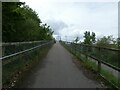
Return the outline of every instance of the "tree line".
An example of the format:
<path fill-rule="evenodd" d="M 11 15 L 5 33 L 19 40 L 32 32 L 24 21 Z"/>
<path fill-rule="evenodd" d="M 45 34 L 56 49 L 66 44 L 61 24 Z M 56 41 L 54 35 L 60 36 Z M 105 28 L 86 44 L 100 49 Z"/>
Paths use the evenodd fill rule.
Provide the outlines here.
<path fill-rule="evenodd" d="M 23 41 L 30 41 L 47 40 L 52 40 L 53 38 L 52 33 L 53 35 L 53 32 L 50 26 L 45 23 L 46 24 L 43 24 L 37 13 L 23 2 L 3 2 L 2 5 L 2 41 L 5 42 L 15 42 L 20 41 L 18 42 Z"/>
<path fill-rule="evenodd" d="M 106 36 L 101 37 L 103 38 L 96 39 L 96 35 L 93 31 L 92 33 L 89 31 L 85 31 L 84 35 L 83 38 L 84 36 L 84 41 L 80 43 L 84 44 L 93 45 L 106 47 L 111 48 L 120 48 L 119 46 L 120 44 L 120 38 L 115 38 L 117 39 L 113 38 L 113 36 L 112 35 Z M 79 37 L 76 37 L 76 39 L 74 41 L 77 43 L 79 41 Z"/>

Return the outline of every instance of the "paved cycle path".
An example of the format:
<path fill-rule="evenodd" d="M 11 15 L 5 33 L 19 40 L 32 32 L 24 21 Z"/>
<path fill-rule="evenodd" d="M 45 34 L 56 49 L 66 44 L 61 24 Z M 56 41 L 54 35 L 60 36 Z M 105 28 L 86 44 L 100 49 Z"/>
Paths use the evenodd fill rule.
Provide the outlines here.
<path fill-rule="evenodd" d="M 44 59 L 42 63 L 37 66 L 31 73 L 23 83 L 21 86 L 21 87 L 32 88 L 100 88 L 101 86 L 101 85 L 97 83 L 97 82 L 87 78 L 82 72 L 82 71 L 79 70 L 75 64 L 72 59 L 73 59 L 71 54 L 63 47 L 57 42 L 57 43 L 53 45 L 53 46 L 49 51 L 47 55 Z"/>

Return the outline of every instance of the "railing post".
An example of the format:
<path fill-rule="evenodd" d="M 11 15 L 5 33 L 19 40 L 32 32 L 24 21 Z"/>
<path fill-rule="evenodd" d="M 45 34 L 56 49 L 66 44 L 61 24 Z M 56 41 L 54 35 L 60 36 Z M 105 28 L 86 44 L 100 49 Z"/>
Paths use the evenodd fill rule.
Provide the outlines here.
<path fill-rule="evenodd" d="M 77 57 L 77 43 L 75 43 L 75 54 Z"/>
<path fill-rule="evenodd" d="M 72 51 L 72 41 L 70 44 L 71 48 L 71 53 Z"/>
<path fill-rule="evenodd" d="M 101 69 L 101 60 L 99 58 L 98 63 L 98 73 L 100 73 Z M 99 51 L 99 55 L 100 53 L 100 47 L 98 49 Z"/>
<path fill-rule="evenodd" d="M 88 46 L 84 46 L 86 47 L 86 51 L 85 55 L 86 53 L 85 57 L 86 55 L 86 60 L 88 60 L 88 55 L 87 57 L 88 50 Z"/>
<path fill-rule="evenodd" d="M 79 44 L 79 50 L 80 48 L 79 53 L 81 59 L 81 44 Z"/>
<path fill-rule="evenodd" d="M 75 43 L 75 54 L 77 57 L 77 51 L 78 47 L 77 49 L 77 43 Z"/>
<path fill-rule="evenodd" d="M 74 42 L 74 44 L 75 52 L 74 50 L 76 56 L 76 44 Z"/>
<path fill-rule="evenodd" d="M 99 74 L 101 70 L 101 63 L 102 62 L 98 61 L 98 70 Z"/>

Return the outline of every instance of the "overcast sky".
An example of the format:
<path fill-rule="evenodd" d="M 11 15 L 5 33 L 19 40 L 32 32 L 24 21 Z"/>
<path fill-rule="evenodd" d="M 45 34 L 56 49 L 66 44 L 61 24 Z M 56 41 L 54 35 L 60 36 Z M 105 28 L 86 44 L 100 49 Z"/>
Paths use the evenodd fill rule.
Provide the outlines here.
<path fill-rule="evenodd" d="M 66 39 L 65 36 L 67 36 L 67 40 L 72 40 L 77 36 L 78 36 L 82 39 L 83 36 L 85 31 L 88 31 L 95 32 L 97 37 L 101 37 L 105 35 L 105 36 L 110 35 L 114 35 L 112 36 L 117 37 L 118 35 L 118 2 L 115 0 L 107 0 L 104 2 L 100 0 L 99 1 L 98 3 L 98 0 L 84 0 L 84 2 L 83 2 L 80 0 L 58 0 L 37 0 L 35 3 L 35 0 L 19 0 L 26 2 L 26 5 L 28 5 L 34 10 L 38 13 L 39 16 L 43 23 L 48 23 L 46 24 L 50 25 L 54 32 L 54 36 L 61 36 L 62 39 Z"/>

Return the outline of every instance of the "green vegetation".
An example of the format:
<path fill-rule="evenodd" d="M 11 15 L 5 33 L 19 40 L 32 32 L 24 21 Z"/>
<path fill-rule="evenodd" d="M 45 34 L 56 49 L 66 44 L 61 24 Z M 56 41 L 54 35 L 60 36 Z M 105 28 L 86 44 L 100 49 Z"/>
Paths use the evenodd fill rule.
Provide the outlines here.
<path fill-rule="evenodd" d="M 3 61 L 3 65 L 2 70 L 3 68 L 2 72 L 3 70 L 2 79 L 2 83 L 4 88 L 12 87 L 17 86 L 15 85 L 21 82 L 22 82 L 22 78 L 25 78 L 22 76 L 33 68 L 33 66 L 36 66 L 42 59 L 47 53 L 50 48 L 51 48 L 52 44 L 51 42 L 51 44 L 44 46 L 41 47 L 23 54 L 22 54 L 12 57 L 5 59 L 5 61 Z"/>
<path fill-rule="evenodd" d="M 42 22 L 39 18 L 37 13 L 24 3 L 20 2 L 3 2 L 2 5 L 2 34 L 3 42 L 15 42 L 20 41 L 18 42 L 23 41 L 30 41 L 47 40 L 52 40 L 53 38 L 52 36 L 53 32 L 49 25 L 45 24 L 42 24 Z"/>
<path fill-rule="evenodd" d="M 100 74 L 105 77 L 105 79 L 109 80 L 109 82 L 113 83 L 115 86 L 120 87 L 120 79 L 117 77 L 116 77 L 110 72 L 109 71 L 102 68 L 101 69 Z M 93 71 L 97 72 L 97 68 L 98 68 L 96 63 L 90 60 L 85 60 L 87 61 L 83 62 L 85 67 L 90 70 Z"/>
<path fill-rule="evenodd" d="M 24 3 L 22 2 L 3 2 L 2 5 L 2 41 L 6 43 L 7 42 L 21 42 L 26 41 L 24 42 L 31 41 L 44 41 L 43 43 L 53 40 L 53 32 L 50 26 L 45 23 L 46 24 L 43 24 L 37 13 Z M 53 43 L 52 42 L 50 43 L 45 45 L 38 48 L 25 53 L 21 54 L 11 57 L 3 59 L 2 60 L 2 72 L 3 70 L 2 77 L 2 83 L 4 88 L 10 88 L 15 86 L 18 81 L 22 80 L 21 77 L 25 72 L 29 70 L 41 60 L 47 52 Z M 2 46 L 3 48 L 3 56 L 6 56 L 15 53 L 31 48 L 42 44 L 42 42 L 37 43 L 19 44 L 13 45 L 9 45 Z"/>
<path fill-rule="evenodd" d="M 75 44 L 76 43 L 71 44 L 74 49 L 75 47 L 75 50 L 79 52 L 79 51 L 87 54 L 91 56 L 95 56 L 94 57 L 103 61 L 111 64 L 117 67 L 120 67 L 120 63 L 119 65 L 120 62 L 119 57 L 119 50 L 108 50 L 110 49 L 109 48 L 115 49 L 119 49 L 119 38 L 115 39 L 115 37 L 114 39 L 112 35 L 108 36 L 103 36 L 103 37 L 96 40 L 96 36 L 94 32 L 93 31 L 91 35 L 90 31 L 86 31 L 84 34 L 84 41 L 80 43 L 82 44 L 80 46 Z M 108 48 L 108 49 L 103 49 L 105 48 Z M 94 47 L 96 46 L 99 48 Z M 93 46 L 88 46 L 91 45 Z"/>
<path fill-rule="evenodd" d="M 101 69 L 100 74 L 106 78 L 108 80 L 115 85 L 115 86 L 120 87 L 120 79 L 117 77 L 116 77 L 110 72 L 109 71 L 102 68 Z M 85 68 L 86 66 L 89 70 L 93 71 L 93 69 L 96 73 L 98 66 L 97 68 L 97 64 L 95 62 L 88 60 L 87 60 L 84 62 Z"/>
<path fill-rule="evenodd" d="M 61 41 L 61 44 L 65 47 L 80 60 L 82 61 L 84 67 L 94 72 L 98 72 L 98 67 L 97 63 L 96 63 L 92 61 L 91 60 L 87 55 L 91 56 L 108 63 L 117 67 L 120 67 L 119 62 L 120 64 L 119 59 L 119 50 L 116 49 L 119 49 L 119 40 L 120 42 L 119 38 L 115 39 L 112 35 L 108 36 L 103 36 L 103 37 L 96 40 L 96 39 L 95 35 L 96 36 L 94 32 L 93 31 L 91 35 L 89 31 L 86 31 L 84 34 L 84 41 L 79 44 L 80 43 L 75 44 L 77 43 L 66 43 Z M 106 70 L 105 69 L 101 67 L 101 71 L 100 69 L 99 74 L 100 74 L 107 80 L 113 84 L 112 86 L 111 84 L 112 88 L 114 84 L 115 86 L 120 88 L 120 79 L 112 74 L 110 71 Z M 109 48 L 114 48 L 114 50 L 113 50 Z"/>
<path fill-rule="evenodd" d="M 115 39 L 115 37 L 114 39 L 112 35 L 106 36 L 102 36 L 104 37 L 98 38 L 96 41 L 96 35 L 93 31 L 91 35 L 90 31 L 85 31 L 83 38 L 84 36 L 84 42 L 83 40 L 82 44 L 94 45 L 102 47 L 114 48 L 118 48 L 118 45 L 120 45 L 119 42 L 120 41 L 119 38 Z"/>
<path fill-rule="evenodd" d="M 73 41 L 76 43 L 79 41 L 79 37 L 75 37 L 77 38 Z"/>
<path fill-rule="evenodd" d="M 112 35 L 108 36 L 107 37 L 105 36 L 104 36 L 101 38 L 97 40 L 96 45 L 98 46 L 102 46 L 112 48 L 117 48 L 117 38 L 115 41 L 115 37 L 114 39 Z"/>
<path fill-rule="evenodd" d="M 86 31 L 84 34 L 84 42 L 82 43 L 87 44 L 89 44 L 90 45 L 94 43 L 95 43 L 95 38 L 96 40 L 95 36 L 96 36 L 94 32 L 93 31 L 91 35 L 89 31 Z"/>

